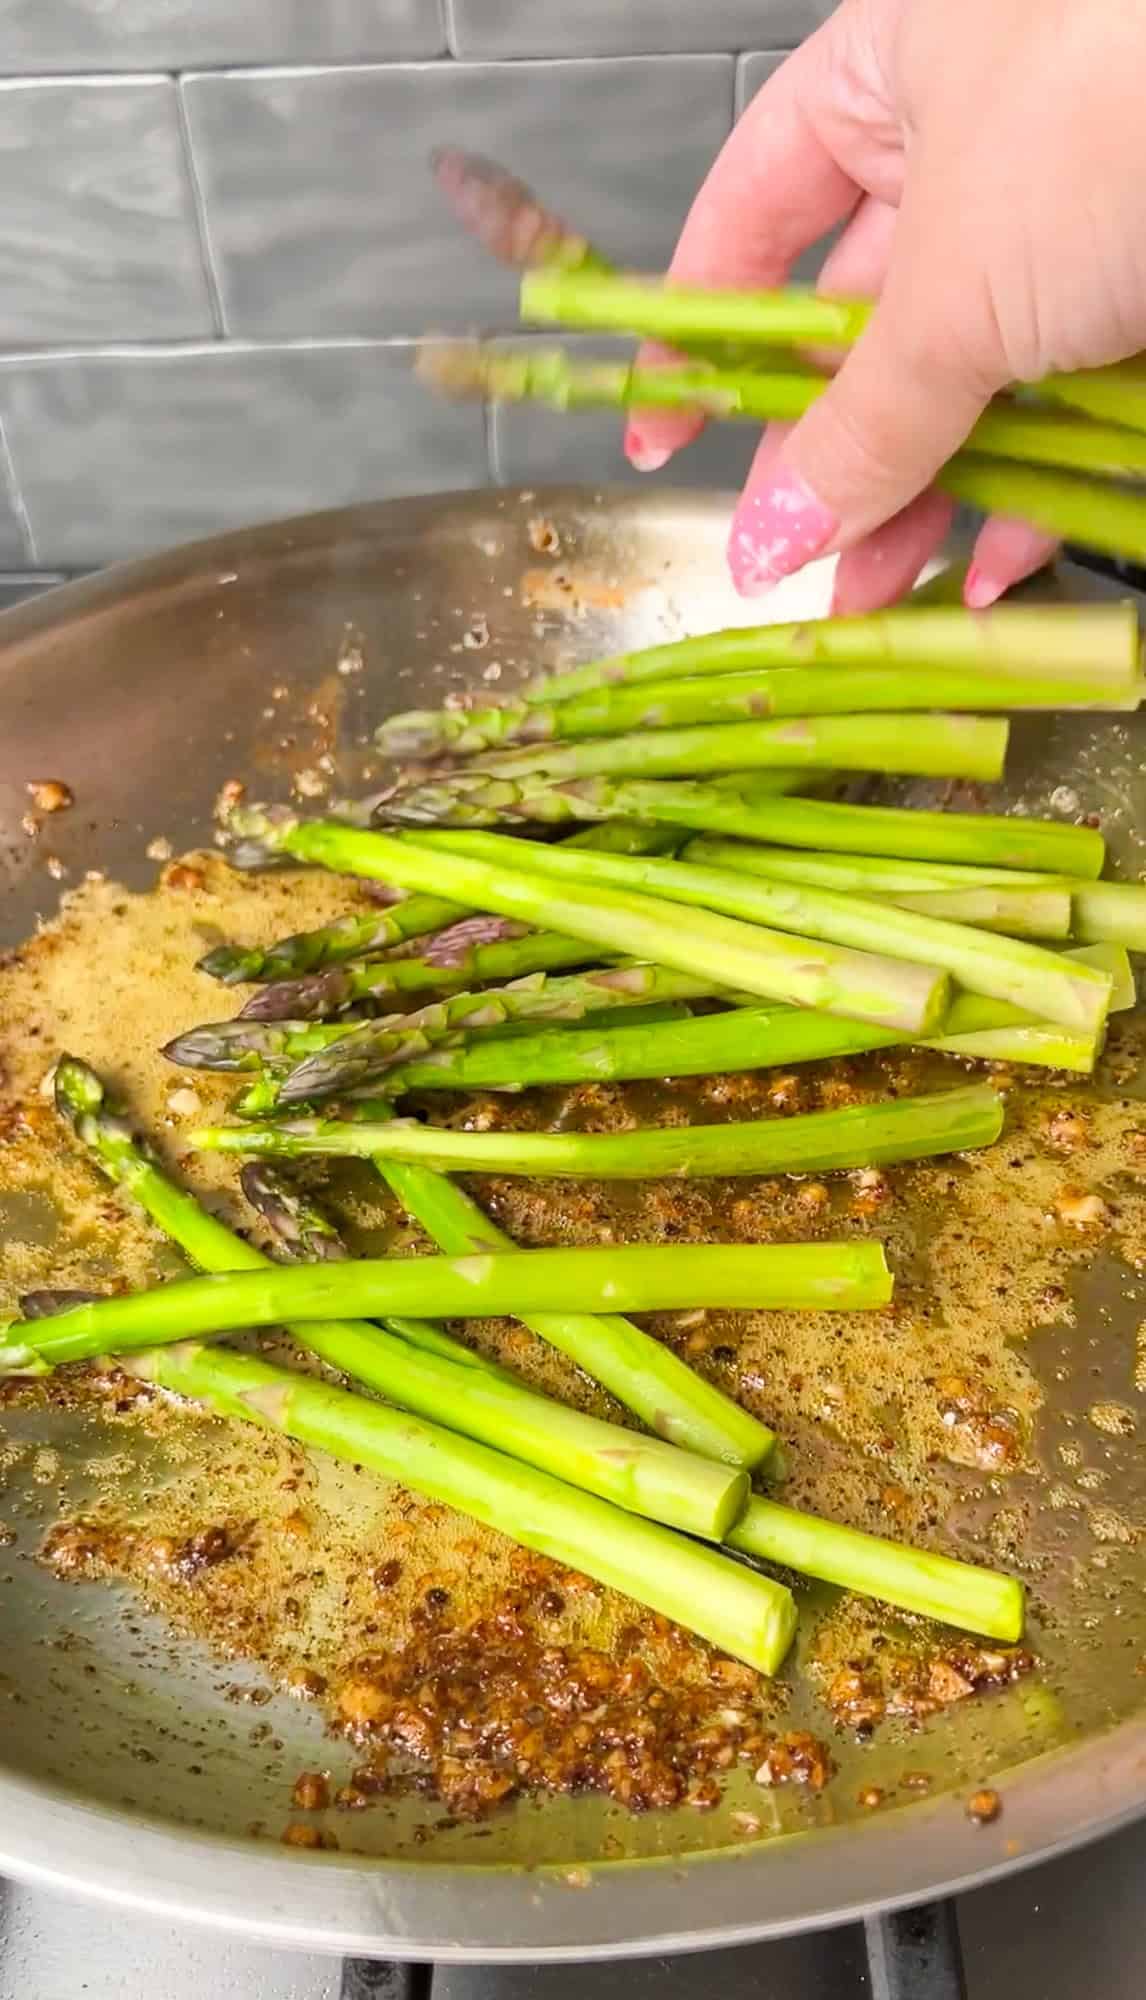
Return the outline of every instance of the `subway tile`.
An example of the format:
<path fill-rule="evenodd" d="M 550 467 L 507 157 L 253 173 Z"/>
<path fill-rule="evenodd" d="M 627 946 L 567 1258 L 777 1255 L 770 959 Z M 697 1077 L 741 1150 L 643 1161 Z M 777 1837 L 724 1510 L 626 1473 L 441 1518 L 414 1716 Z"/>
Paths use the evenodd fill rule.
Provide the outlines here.
<path fill-rule="evenodd" d="M 735 105 L 736 117 L 740 116 L 763 85 L 783 63 L 788 52 L 780 48 L 766 51 L 755 51 L 742 55 L 737 66 Z"/>
<path fill-rule="evenodd" d="M 352 61 L 436 56 L 445 50 L 445 35 L 440 0 L 240 0 L 95 0 L 0 0 L 0 73 L 19 74 L 90 69 L 174 69 L 238 63 Z"/>
<path fill-rule="evenodd" d="M 215 331 L 181 131 L 176 87 L 165 78 L 0 83 L 0 342 L 17 343 L 190 337 Z"/>
<path fill-rule="evenodd" d="M 794 46 L 830 13 L 834 0 L 701 0 L 699 5 L 685 0 L 558 0 L 447 0 L 451 48 L 467 59 L 667 53 L 737 50 L 754 46 L 763 39 L 776 46 Z"/>
<path fill-rule="evenodd" d="M 485 424 L 480 406 L 447 404 L 411 381 L 412 349 L 366 343 L 258 349 L 227 345 L 15 358 L 0 364 L 0 411 L 41 563 L 62 566 L 95 564 L 260 520 L 372 498 L 476 485 L 486 479 Z"/>
<path fill-rule="evenodd" d="M 737 488 L 746 476 L 761 430 L 750 424 L 712 424 L 659 474 L 641 474 L 631 467 L 622 452 L 623 413 L 607 409 L 558 412 L 533 403 L 506 403 L 493 406 L 493 461 L 497 478 L 504 484 L 541 484 L 547 482 L 628 483 L 726 488 Z M 632 351 L 625 343 L 573 336 L 562 341 L 578 358 L 617 355 Z"/>
<path fill-rule="evenodd" d="M 733 59 L 717 55 L 568 63 L 442 64 L 192 77 L 183 86 L 229 333 L 246 336 L 402 333 L 514 324 L 516 280 L 464 237 L 435 190 L 427 163 L 432 146 L 446 142 L 496 154 L 621 261 L 653 267 L 666 262 L 691 197 L 731 125 Z"/>

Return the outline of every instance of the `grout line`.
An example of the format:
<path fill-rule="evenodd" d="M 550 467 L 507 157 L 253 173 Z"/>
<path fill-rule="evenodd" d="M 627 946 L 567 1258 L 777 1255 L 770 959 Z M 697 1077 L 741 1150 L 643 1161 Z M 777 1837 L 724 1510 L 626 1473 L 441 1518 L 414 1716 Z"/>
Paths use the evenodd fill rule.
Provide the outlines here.
<path fill-rule="evenodd" d="M 34 531 L 17 472 L 6 424 L 0 417 L 0 481 L 7 489 L 14 513 L 20 526 L 29 563 L 34 566 L 39 565 L 40 559 Z"/>
<path fill-rule="evenodd" d="M 205 281 L 217 336 L 225 339 L 228 330 L 224 311 L 222 289 L 210 229 L 204 192 L 202 187 L 184 93 L 178 76 L 173 76 L 179 130 L 194 212 Z"/>

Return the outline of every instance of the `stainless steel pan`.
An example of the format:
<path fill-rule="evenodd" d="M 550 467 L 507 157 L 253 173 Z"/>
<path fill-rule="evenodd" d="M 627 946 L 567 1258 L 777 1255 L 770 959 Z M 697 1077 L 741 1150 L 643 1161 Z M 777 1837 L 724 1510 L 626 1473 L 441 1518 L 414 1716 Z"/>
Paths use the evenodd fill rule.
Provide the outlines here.
<path fill-rule="evenodd" d="M 910 1903 L 1030 1863 L 1135 1817 L 1146 1792 L 1146 1724 L 1130 1673 L 1110 1668 L 1109 1701 L 1094 1700 L 1094 1682 L 1144 1638 L 1140 1569 L 1090 1652 L 1091 1693 L 1073 1718 L 1078 1738 L 1005 1774 L 1003 1816 L 992 1826 L 972 1825 L 955 1790 L 894 1811 L 736 1849 L 727 1825 L 684 1816 L 618 1834 L 623 1857 L 596 1864 L 600 1821 L 565 1803 L 520 1809 L 501 1866 L 485 1868 L 429 1846 L 418 1859 L 294 1853 L 245 1836 L 251 1820 L 281 1812 L 284 1771 L 322 1756 L 319 1720 L 283 1699 L 258 1712 L 284 1747 L 251 1742 L 251 1711 L 224 1696 L 211 1658 L 169 1638 L 125 1595 L 95 1584 L 64 1589 L 29 1559 L 56 1495 L 30 1481 L 1 1503 L 18 1536 L 0 1555 L 4 1649 L 0 1662 L 0 1871 L 140 1908 L 229 1927 L 271 1942 L 376 1956 L 545 1959 L 723 1944 L 834 1922 L 877 1906 Z M 239 772 L 273 791 L 282 782 L 264 720 L 270 684 L 287 684 L 299 760 L 315 754 L 305 711 L 316 690 L 337 694 L 347 783 L 361 726 L 392 707 L 430 703 L 497 663 L 501 688 L 529 667 L 756 616 L 731 596 L 722 565 L 727 504 L 718 497 L 573 490 L 438 497 L 346 510 L 227 536 L 76 584 L 7 615 L 0 625 L 0 860 L 4 942 L 15 943 L 55 906 L 56 884 L 22 827 L 28 778 L 67 776 L 78 805 L 52 825 L 51 846 L 70 875 L 95 865 L 136 886 L 153 876 L 145 845 L 160 833 L 190 844 L 206 838 L 221 781 Z M 1085 808 L 1097 805 L 1124 861 L 1142 864 L 1135 823 L 1145 792 L 1140 725 L 1077 719 L 1019 729 L 1018 785 L 1034 805 L 1068 775 Z M 1099 1333 L 1094 1364 L 1125 1389 L 1135 1310 L 1119 1281 L 1097 1266 L 1087 1296 Z M 784 588 L 767 615 L 822 612 L 827 584 L 822 570 Z M 50 1431 L 70 1494 L 83 1495 L 82 1452 L 65 1414 Z M 1142 1487 L 1126 1451 L 1111 1474 L 1111 1496 L 1141 1506 Z M 338 681 L 331 670 L 348 641 L 361 649 L 366 672 Z M 1058 586 L 1073 594 L 1102 588 L 1066 571 Z"/>

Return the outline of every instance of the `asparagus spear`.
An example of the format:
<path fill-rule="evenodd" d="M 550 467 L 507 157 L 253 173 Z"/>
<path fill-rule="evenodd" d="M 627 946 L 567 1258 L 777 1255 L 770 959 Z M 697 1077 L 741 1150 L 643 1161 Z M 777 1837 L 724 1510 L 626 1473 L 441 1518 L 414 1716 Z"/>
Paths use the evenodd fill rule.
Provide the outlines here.
<path fill-rule="evenodd" d="M 1009 728 L 1004 718 L 932 713 L 916 715 L 907 729 L 900 715 L 874 712 L 857 715 L 800 715 L 777 721 L 713 724 L 527 748 L 485 756 L 477 767 L 479 783 L 490 776 L 516 781 L 541 774 L 554 781 L 602 775 L 647 777 L 700 775 L 780 766 L 823 767 L 925 776 L 955 776 L 990 781 L 1002 776 Z M 464 799 L 474 777 L 469 770 L 397 791 L 377 804 L 375 821 L 424 822 L 435 817 L 456 798 Z"/>
<path fill-rule="evenodd" d="M 1108 941 L 1119 943 L 1136 952 L 1146 952 L 1146 884 L 1095 882 L 1072 885 L 1073 933 L 1077 938 L 1091 942 Z"/>
<path fill-rule="evenodd" d="M 688 973 L 700 963 L 721 985 L 926 1033 L 939 1026 L 948 1001 L 946 978 L 932 970 L 828 945 L 816 947 L 700 910 L 687 915 L 676 905 L 599 888 L 590 892 L 563 885 L 559 892 L 542 876 L 421 848 L 405 841 L 321 821 L 303 821 L 284 809 L 235 808 L 229 825 L 240 838 L 350 873 L 374 875 L 410 888 L 430 879 L 501 913 L 560 926 L 564 933 L 583 936 L 599 948 L 621 950 Z"/>
<path fill-rule="evenodd" d="M 1132 602 L 1040 606 L 1001 604 L 984 613 L 968 613 L 959 605 L 917 605 L 914 596 L 906 605 L 873 614 L 730 629 L 670 642 L 634 653 L 603 658 L 526 684 L 521 699 L 542 706 L 633 684 L 788 666 L 845 666 L 874 668 L 1074 679 L 1082 667 L 1109 686 L 1126 687 L 1139 678 L 1140 650 L 1137 613 Z"/>
<path fill-rule="evenodd" d="M 736 341 L 788 345 L 847 345 L 857 338 L 871 314 L 870 301 L 827 298 L 809 289 L 794 287 L 772 292 L 710 291 L 665 284 L 660 279 L 626 274 L 532 270 L 524 273 L 520 293 L 521 316 L 527 323 L 558 323 L 568 326 L 643 335 L 674 345 L 684 342 Z"/>
<path fill-rule="evenodd" d="M 1023 1623 L 1023 1587 L 997 1573 L 833 1524 L 753 1496 L 724 1537 L 730 1546 L 917 1612 L 1001 1639 L 1017 1639 Z M 396 1162 L 377 1162 L 382 1176 L 445 1252 L 456 1254 L 468 1247 L 513 1248 L 511 1243 L 452 1182 L 422 1167 Z M 285 1231 L 290 1250 L 315 1237 L 324 1252 L 336 1231 L 298 1192 L 259 1162 L 244 1169 L 244 1183 L 275 1227 Z M 617 1347 L 611 1321 L 580 1315 L 565 1315 L 532 1322 L 536 1330 L 596 1374 L 594 1332 L 607 1339 L 606 1356 L 615 1363 Z M 735 1405 L 701 1385 L 738 1420 L 745 1463 L 756 1463 L 772 1443 L 771 1435 Z M 646 1342 L 658 1358 L 667 1352 L 628 1322 L 620 1321 L 626 1344 Z M 660 1415 L 656 1396 L 650 1395 L 641 1355 L 635 1377 L 652 1409 Z M 722 1449 L 707 1454 L 730 1458 L 726 1431 Z M 702 1449 L 709 1433 L 701 1428 L 701 1444 L 692 1439 L 692 1449 Z M 690 1430 L 696 1431 L 695 1411 L 688 1411 Z"/>
<path fill-rule="evenodd" d="M 324 1075 L 323 1060 L 331 1058 L 336 1076 L 363 1080 L 355 1071 L 376 1071 L 468 1033 L 493 1030 L 505 1024 L 540 1019 L 580 1021 L 587 1013 L 660 1001 L 712 996 L 720 991 L 711 981 L 649 965 L 627 964 L 557 979 L 538 972 L 502 987 L 455 995 L 406 1014 L 382 1016 L 375 1020 L 317 1024 L 239 1019 L 203 1025 L 173 1038 L 161 1051 L 169 1060 L 189 1068 L 229 1072 L 258 1070 L 263 1063 L 297 1065 L 318 1061 L 317 1077 Z M 287 1091 L 287 1102 L 300 1092 Z"/>
<path fill-rule="evenodd" d="M 787 666 L 604 689 L 547 705 L 523 702 L 476 710 L 416 712 L 389 719 L 376 732 L 377 747 L 388 756 L 425 758 L 446 752 L 460 756 L 479 755 L 500 745 L 528 745 L 757 718 L 881 711 L 1101 708 L 1132 711 L 1139 706 L 1143 686 L 1135 681 L 1122 686 L 1088 676 L 1082 667 L 1075 678 L 1026 672 L 986 675 L 974 669 Z"/>
<path fill-rule="evenodd" d="M 767 1067 L 847 1055 L 898 1044 L 904 1036 L 799 1008 L 741 1008 L 659 1027 L 648 1033 L 629 1027 L 628 1020 L 593 1031 L 572 1030 L 545 1033 L 507 1045 L 486 1043 L 432 1054 L 389 1072 L 386 1086 L 396 1097 L 410 1090 L 464 1089 L 517 1090 L 536 1085 L 693 1075 Z M 926 1045 L 964 1058 L 988 1053 L 993 1059 L 1091 1072 L 1102 1040 L 1097 1034 L 1069 1034 L 1001 1002 L 958 993 L 946 1018 L 944 1036 Z M 1098 964 L 1114 978 L 1111 1012 L 1135 1005 L 1134 984 L 1124 949 L 1100 944 L 1070 955 Z M 994 1034 L 995 1044 L 987 1051 L 977 1040 L 982 1035 Z"/>
<path fill-rule="evenodd" d="M 649 1000 L 705 1000 L 721 990 L 687 972 L 667 972 L 660 966 L 624 964 L 560 980 L 546 980 L 542 974 L 479 994 L 462 994 L 419 1011 L 435 1018 L 428 1022 L 416 1014 L 409 1017 L 427 1049 L 456 1041 L 463 1034 L 505 1023 L 538 1020 L 583 1020 L 586 1014 L 645 1004 Z M 398 1062 L 407 1062 L 421 1050 L 407 1050 L 411 1031 L 368 1023 L 304 1059 L 285 1077 L 277 1097 L 280 1104 L 306 1104 L 310 1098 L 324 1098 L 337 1091 L 356 1090 Z"/>
<path fill-rule="evenodd" d="M 1104 368 L 1073 371 L 1044 378 L 1038 388 L 1039 397 L 1139 431 L 1146 430 L 1146 361 L 1139 355 Z"/>
<path fill-rule="evenodd" d="M 489 781 L 489 793 L 499 801 L 491 819 L 583 819 L 623 812 L 638 813 L 667 824 L 793 847 L 882 857 L 976 864 L 1082 879 L 1100 874 L 1106 847 L 1101 835 L 1090 828 L 1029 818 L 851 805 L 821 800 L 733 796 L 716 785 L 687 782 L 620 781 L 597 778 L 556 785 L 516 786 L 499 779 Z"/>
<path fill-rule="evenodd" d="M 348 915 L 312 931 L 294 934 L 264 949 L 225 944 L 212 949 L 198 963 L 198 969 L 228 985 L 293 978 L 315 969 L 370 955 L 410 938 L 438 930 L 466 914 L 462 908 L 438 897 L 424 896 L 398 901 L 392 908 Z"/>
<path fill-rule="evenodd" d="M 730 1442 L 752 1439 L 756 1464 L 771 1446 L 771 1434 L 728 1403 L 739 1424 L 710 1425 L 724 1444 L 724 1466 L 583 1414 L 527 1390 L 516 1378 L 423 1320 L 389 1320 L 386 1329 L 359 1322 L 309 1322 L 290 1329 L 300 1345 L 405 1407 L 467 1434 L 628 1509 L 706 1537 L 719 1539 L 743 1508 L 749 1481 Z M 204 1212 L 195 1200 L 170 1184 L 121 1122 L 106 1113 L 100 1081 L 86 1066 L 67 1058 L 57 1071 L 56 1099 L 107 1175 L 128 1190 L 195 1263 L 214 1272 L 265 1268 L 270 1260 Z M 293 1257 L 320 1247 L 324 1261 L 337 1263 L 345 1247 L 322 1215 L 253 1163 L 244 1171 L 244 1185 L 264 1214 L 270 1211 L 280 1241 L 286 1236 Z M 693 1386 L 701 1409 L 721 1399 L 679 1365 L 678 1400 Z"/>
<path fill-rule="evenodd" d="M 511 1256 L 366 1260 L 196 1278 L 77 1307 L 50 1320 L 8 1322 L 0 1331 L 10 1336 L 0 1348 L 0 1373 L 40 1374 L 64 1363 L 246 1327 L 322 1319 L 331 1313 L 364 1316 L 416 1313 L 433 1317 L 491 1317 L 563 1310 L 572 1297 L 586 1310 L 661 1311 L 700 1307 L 859 1310 L 887 1304 L 892 1284 L 880 1245 L 860 1242 L 775 1246 L 690 1245 L 521 1251 Z M 989 1123 L 987 1110 L 970 1107 L 961 1120 L 947 1117 L 951 1137 L 958 1123 L 982 1137 Z M 269 1147 L 260 1128 L 241 1128 L 257 1142 L 244 1150 L 289 1152 L 292 1146 Z M 237 1150 L 229 1127 L 219 1149 Z M 345 1132 L 362 1134 L 368 1128 L 347 1126 Z M 218 1135 L 200 1135 L 213 1146 Z"/>
<path fill-rule="evenodd" d="M 583 407 L 691 409 L 720 420 L 791 421 L 800 418 L 824 392 L 829 378 L 806 366 L 766 367 L 762 356 L 739 362 L 716 356 L 669 369 L 649 368 L 628 360 L 576 360 L 562 349 L 527 346 L 501 349 L 472 340 L 427 346 L 418 357 L 419 374 L 431 386 L 448 395 L 506 402 L 537 401 L 561 411 Z M 969 441 L 975 453 L 990 457 L 1122 476 L 1138 476 L 1146 469 L 1146 445 L 1136 431 L 1069 412 L 999 399 L 989 405 L 972 429 Z"/>
<path fill-rule="evenodd" d="M 1001 1573 L 900 1545 L 852 1528 L 832 1524 L 755 1495 L 727 1538 L 730 1547 L 926 1616 L 1006 1642 L 1020 1638 L 1024 1620 L 1023 1584 Z"/>
<path fill-rule="evenodd" d="M 1027 888 L 1017 887 L 951 889 L 876 897 L 907 911 L 1018 937 L 1037 939 L 1066 939 L 1071 934 L 1072 906 L 1069 888 Z"/>
<path fill-rule="evenodd" d="M 948 462 L 937 476 L 936 483 L 953 498 L 979 509 L 1021 518 L 1055 538 L 1076 542 L 1096 551 L 1141 564 L 1146 560 L 1146 500 L 1139 485 L 1119 483 L 1061 470 L 993 460 L 973 452 L 961 452 Z"/>
<path fill-rule="evenodd" d="M 890 956 L 942 967 L 970 991 L 1009 1002 L 1070 1029 L 1093 1030 L 1104 1021 L 1109 999 L 1110 978 L 1092 967 L 1073 963 L 1037 946 L 857 896 L 794 883 L 762 880 L 739 871 L 701 867 L 670 859 L 563 853 L 560 847 L 537 846 L 530 857 L 530 866 L 544 876 L 656 894 L 675 902 L 716 910 L 726 915 L 862 950 L 878 949 Z M 433 855 L 461 853 L 493 866 L 511 859 L 512 843 L 493 833 L 416 835 L 416 844 Z"/>
<path fill-rule="evenodd" d="M 442 146 L 431 154 L 435 180 L 461 223 L 495 259 L 517 269 L 560 269 L 607 273 L 612 266 L 585 237 L 571 230 L 556 214 L 541 203 L 526 184 L 489 159 L 453 146 Z"/>
<path fill-rule="evenodd" d="M 419 954 L 387 961 L 387 969 L 354 962 L 326 978 L 313 976 L 314 970 L 323 971 L 324 930 L 306 935 L 312 961 L 312 977 L 272 984 L 265 993 L 254 996 L 241 1011 L 244 1019 L 286 1020 L 296 1012 L 306 1016 L 336 1011 L 344 1006 L 343 994 L 358 988 L 367 999 L 434 986 L 464 986 L 474 979 L 511 977 L 579 962 L 584 953 L 574 953 L 568 939 L 527 940 L 521 927 L 476 915 L 456 921 L 429 939 Z M 569 845 L 632 853 L 669 851 L 681 838 L 672 828 L 617 820 L 589 827 L 570 838 Z M 519 949 L 494 953 L 494 944 L 519 945 Z M 286 941 L 297 951 L 301 940 Z M 771 775 L 788 776 L 798 782 L 799 773 Z"/>
<path fill-rule="evenodd" d="M 297 1157 L 316 1155 L 410 1160 L 447 1172 L 453 1170 L 599 1179 L 652 1179 L 667 1174 L 685 1176 L 825 1172 L 920 1158 L 992 1144 L 1002 1129 L 1003 1105 L 996 1093 L 984 1085 L 870 1105 L 857 1105 L 796 1117 L 688 1128 L 668 1127 L 605 1134 L 442 1131 L 403 1120 L 390 1123 L 336 1122 L 302 1119 L 283 1124 L 198 1129 L 190 1143 L 205 1150 Z"/>
<path fill-rule="evenodd" d="M 579 965 L 595 956 L 591 946 L 570 937 L 488 919 L 475 922 L 469 932 L 470 942 L 457 941 L 449 955 L 434 953 L 398 959 L 350 962 L 294 980 L 276 982 L 262 988 L 242 1008 L 239 1021 L 299 1025 L 340 1010 L 358 1000 L 384 1002 L 432 987 L 445 992 Z"/>
<path fill-rule="evenodd" d="M 205 1403 L 220 1415 L 256 1422 L 441 1501 L 662 1613 L 765 1673 L 776 1672 L 793 1637 L 797 1613 L 789 1592 L 758 1572 L 524 1464 L 426 1422 L 248 1356 L 184 1341 L 130 1358 L 124 1365 L 140 1378 Z"/>
<path fill-rule="evenodd" d="M 688 1368 L 669 1348 L 621 1315 L 566 1311 L 524 1315 L 522 1323 L 608 1389 L 658 1435 L 703 1456 L 756 1468 L 771 1451 L 774 1436 L 758 1420 Z M 455 1256 L 485 1252 L 502 1255 L 518 1249 L 467 1193 L 446 1177 L 419 1163 L 381 1158 L 374 1162 L 384 1181 L 444 1254 Z"/>
<path fill-rule="evenodd" d="M 264 1161 L 255 1160 L 247 1163 L 240 1172 L 240 1185 L 245 1199 L 261 1216 L 273 1233 L 280 1261 L 312 1263 L 345 1261 L 350 1253 L 341 1235 L 331 1219 L 321 1207 Z"/>

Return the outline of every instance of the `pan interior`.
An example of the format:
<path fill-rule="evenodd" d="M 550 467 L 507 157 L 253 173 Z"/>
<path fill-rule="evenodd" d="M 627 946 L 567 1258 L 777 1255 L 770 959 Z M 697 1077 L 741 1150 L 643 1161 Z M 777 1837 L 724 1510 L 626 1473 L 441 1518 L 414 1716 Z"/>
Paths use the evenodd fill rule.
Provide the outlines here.
<path fill-rule="evenodd" d="M 290 523 L 114 574 L 12 615 L 0 664 L 0 700 L 14 724 L 0 748 L 0 841 L 6 945 L 17 946 L 69 896 L 64 925 L 0 969 L 0 1018 L 10 1104 L 0 1147 L 4 1304 L 32 1283 L 163 1276 L 173 1263 L 60 1143 L 34 1088 L 62 1041 L 116 1078 L 176 1162 L 181 1129 L 224 1100 L 199 1082 L 193 1120 L 171 1098 L 183 1080 L 150 1052 L 178 1028 L 231 1006 L 190 964 L 216 935 L 274 936 L 344 907 L 345 886 L 284 873 L 237 886 L 210 856 L 181 873 L 163 858 L 208 843 L 218 788 L 238 776 L 257 794 L 336 792 L 372 781 L 365 731 L 385 713 L 483 685 L 498 695 L 543 666 L 759 617 L 723 583 L 721 506 L 683 494 L 652 502 L 564 493 L 477 495 Z M 866 1743 L 837 1728 L 817 1695 L 844 1665 L 914 1638 L 823 1591 L 801 1590 L 803 1661 L 776 1724 L 824 1737 L 839 1769 L 826 1791 L 764 1789 L 741 1773 L 717 1809 L 632 1814 L 594 1797 L 518 1803 L 474 1824 L 413 1793 L 321 1819 L 343 1852 L 482 1864 L 670 1855 L 851 1820 L 919 1797 L 996 1782 L 1027 1757 L 1105 1730 L 1143 1705 L 1146 1484 L 1139 1441 L 1146 1359 L 1136 1346 L 1143 1318 L 1142 1063 L 1138 1029 L 1120 1021 L 1094 1085 L 1013 1085 L 1009 1159 L 906 1172 L 867 1205 L 855 1186 L 830 1191 L 837 1224 L 887 1235 L 914 1306 L 880 1331 L 760 1324 L 740 1333 L 735 1377 L 786 1437 L 793 1498 L 883 1528 L 954 1524 L 971 1550 L 1026 1570 L 1036 1605 L 1037 1673 L 933 1716 L 886 1721 Z M 406 1636 L 418 1592 L 448 1585 L 454 1614 L 506 1586 L 503 1546 L 350 1470 L 315 1464 L 263 1437 L 56 1393 L 18 1395 L 0 1414 L 5 1654 L 0 1691 L 0 1759 L 12 1773 L 51 1781 L 89 1800 L 228 1835 L 277 1840 L 292 1820 L 291 1785 L 304 1769 L 348 1780 L 356 1753 L 324 1732 L 321 1705 L 281 1690 L 292 1667 L 332 1666 Z M 1097 812 L 1121 867 L 1139 873 L 1146 790 L 1138 719 L 1070 717 L 1018 725 L 1008 795 L 1030 811 Z M 551 1187 L 532 1215 L 504 1182 L 488 1190 L 521 1234 L 760 1233 L 758 1192 L 744 1185 L 684 1194 L 668 1214 L 656 1189 L 581 1195 Z M 266 1554 L 257 1581 L 202 1599 L 163 1556 L 197 1523 L 257 1524 Z M 127 1564 L 133 1581 L 60 1579 L 34 1558 L 53 1525 L 93 1515 L 133 1524 L 148 1545 Z M 360 1173 L 335 1185 L 343 1220 L 374 1247 L 402 1232 Z M 613 1643 L 617 1606 L 592 1600 L 564 1605 L 555 1632 L 571 1643 Z M 960 1077 L 907 1057 L 847 1072 L 859 1089 Z M 65 780 L 76 805 L 28 832 L 28 781 Z M 772 1110 L 764 1076 L 740 1103 L 676 1091 L 699 1118 Z M 784 587 L 766 616 L 810 615 L 824 609 L 823 573 Z M 1100 1191 L 1108 1216 L 1088 1232 L 1059 1213 L 1063 1193 Z M 533 1377 L 598 1408 L 588 1387 L 531 1350 Z M 609 1121 L 617 1104 L 560 1105 L 552 1093 L 535 1115 Z M 1081 1107 L 1087 1131 L 1074 1152 L 1048 1137 L 1057 1114 Z M 388 1599 L 365 1580 L 398 1548 L 405 1579 Z M 623 1115 L 664 1116 L 664 1092 L 625 1092 Z M 234 1176 L 218 1162 L 193 1177 L 226 1206 Z"/>

